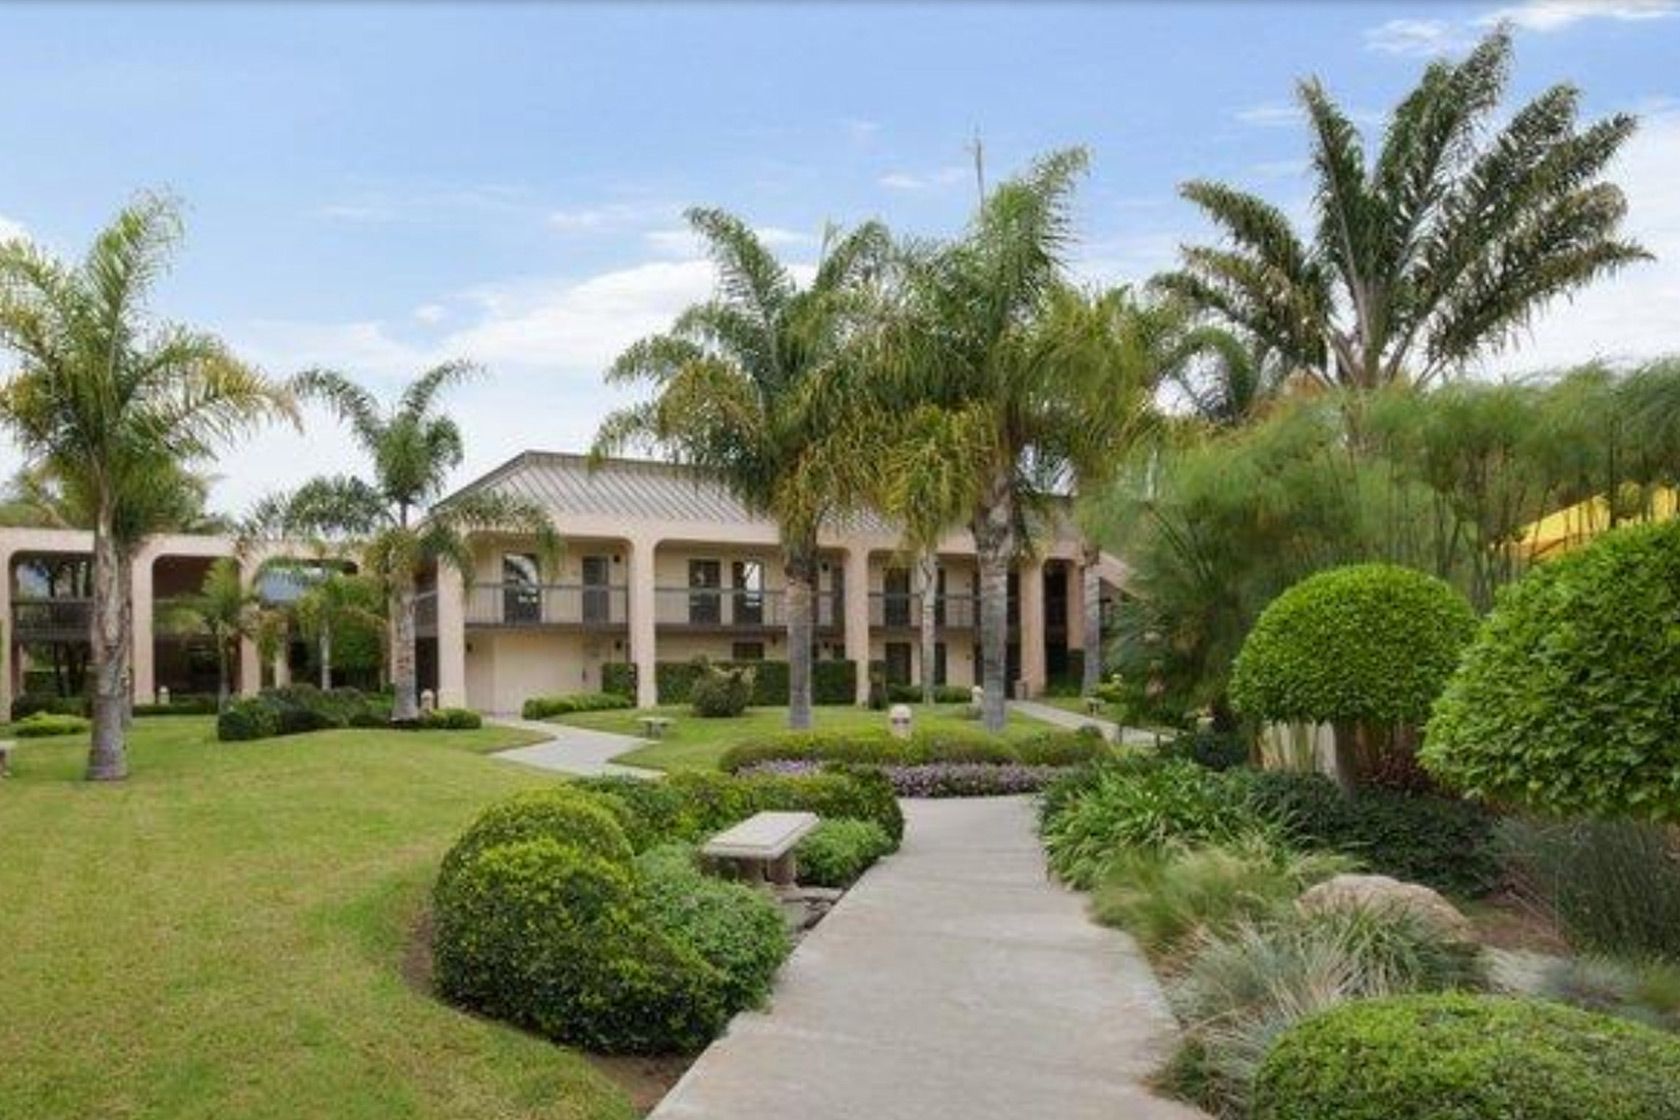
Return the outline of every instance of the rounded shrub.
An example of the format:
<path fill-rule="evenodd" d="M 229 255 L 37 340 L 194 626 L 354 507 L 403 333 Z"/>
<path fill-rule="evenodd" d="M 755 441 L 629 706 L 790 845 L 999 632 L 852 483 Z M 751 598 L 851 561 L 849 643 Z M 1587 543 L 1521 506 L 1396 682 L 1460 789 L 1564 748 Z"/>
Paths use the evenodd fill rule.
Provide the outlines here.
<path fill-rule="evenodd" d="M 1266 1055 L 1255 1082 L 1253 1115 L 1258 1120 L 1500 1120 L 1674 1120 L 1680 1116 L 1680 1040 L 1645 1027 L 1541 1001 L 1438 994 L 1350 1003 L 1308 1020 L 1283 1035 Z"/>
<path fill-rule="evenodd" d="M 1419 571 L 1386 564 L 1365 564 L 1327 570 L 1305 579 L 1277 597 L 1261 614 L 1233 665 L 1231 699 L 1242 713 L 1269 721 L 1359 724 L 1374 726 L 1422 725 L 1478 624 L 1469 602 L 1445 582 Z"/>
<path fill-rule="evenodd" d="M 894 850 L 893 840 L 876 822 L 850 819 L 823 820 L 814 831 L 799 843 L 795 851 L 799 879 L 802 884 L 820 887 L 844 887 L 850 885 L 878 860 Z"/>
<path fill-rule="evenodd" d="M 557 1041 L 604 1052 L 653 1053 L 696 1050 L 713 1038 L 727 1020 L 727 978 L 698 952 L 659 929 L 638 897 L 634 868 L 546 836 L 487 847 L 440 878 L 434 893 L 434 973 L 439 992 L 452 1002 L 534 1030 Z"/>
<path fill-rule="evenodd" d="M 774 975 L 791 950 L 791 940 L 780 907 L 768 892 L 709 876 L 697 866 L 694 849 L 683 843 L 658 847 L 638 857 L 636 864 L 640 877 L 637 893 L 652 923 L 675 942 L 692 950 L 723 974 L 721 995 L 728 1013 L 760 1005 L 769 994 Z"/>
<path fill-rule="evenodd" d="M 689 692 L 690 705 L 695 715 L 706 718 L 730 718 L 740 716 L 752 701 L 756 676 L 751 668 L 722 668 L 708 664 L 699 666 Z"/>
<path fill-rule="evenodd" d="M 87 733 L 91 726 L 90 720 L 80 716 L 39 711 L 15 722 L 11 733 L 18 738 L 40 738 Z"/>
<path fill-rule="evenodd" d="M 495 803 L 484 810 L 444 857 L 440 878 L 446 880 L 487 849 L 514 842 L 546 838 L 618 865 L 627 865 L 633 857 L 631 846 L 617 815 L 624 809 L 603 799 L 564 786 L 522 792 Z"/>
<path fill-rule="evenodd" d="M 483 726 L 482 716 L 478 712 L 471 709 L 455 707 L 447 707 L 423 713 L 420 724 L 422 730 L 476 730 Z"/>
<path fill-rule="evenodd" d="M 217 717 L 217 739 L 224 742 L 256 740 L 275 736 L 280 733 L 280 720 L 278 712 L 260 697 L 231 699 Z"/>
<path fill-rule="evenodd" d="M 1680 521 L 1609 532 L 1580 551 L 1540 564 L 1503 593 L 1435 707 L 1421 760 L 1437 778 L 1479 798 L 1520 802 L 1559 815 L 1634 816 L 1680 822 L 1680 612 Z"/>

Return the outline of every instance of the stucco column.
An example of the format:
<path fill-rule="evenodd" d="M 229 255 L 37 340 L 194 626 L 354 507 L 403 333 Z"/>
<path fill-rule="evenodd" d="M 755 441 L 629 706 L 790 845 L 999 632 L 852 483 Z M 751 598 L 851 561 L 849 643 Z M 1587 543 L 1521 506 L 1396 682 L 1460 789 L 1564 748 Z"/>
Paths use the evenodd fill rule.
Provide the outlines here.
<path fill-rule="evenodd" d="M 14 585 L 12 566 L 14 551 L 9 548 L 0 548 L 0 719 L 10 719 L 10 704 L 15 696 L 18 677 L 17 659 L 19 652 L 13 625 L 12 604 Z"/>
<path fill-rule="evenodd" d="M 261 658 L 257 642 L 251 636 L 241 636 L 238 643 L 238 693 L 243 696 L 255 696 L 260 690 L 262 681 Z M 261 567 L 259 560 L 254 559 L 241 565 L 241 579 L 248 588 L 256 583 Z"/>
<path fill-rule="evenodd" d="M 846 551 L 844 566 L 844 640 L 846 657 L 856 665 L 856 704 L 866 705 L 869 700 L 870 687 L 869 676 L 870 646 L 869 550 L 863 547 L 854 547 Z"/>
<path fill-rule="evenodd" d="M 1036 559 L 1023 562 L 1019 567 L 1021 679 L 1025 682 L 1028 695 L 1035 696 L 1041 693 L 1046 683 L 1046 655 L 1043 563 Z"/>
<path fill-rule="evenodd" d="M 657 705 L 657 646 L 655 576 L 655 556 L 657 541 L 653 539 L 638 539 L 630 542 L 628 549 L 628 597 L 631 658 L 636 667 L 638 707 L 651 707 Z"/>
<path fill-rule="evenodd" d="M 150 546 L 143 546 L 133 560 L 131 585 L 132 605 L 132 697 L 136 703 L 155 703 L 154 572 L 156 553 Z"/>
<path fill-rule="evenodd" d="M 465 658 L 465 588 L 462 574 L 451 565 L 439 564 L 436 577 L 437 705 L 441 707 L 463 707 L 467 705 Z"/>
<path fill-rule="evenodd" d="M 1083 592 L 1085 567 L 1077 563 L 1069 563 L 1066 568 L 1065 593 L 1066 604 L 1065 608 L 1067 643 L 1069 651 L 1084 650 L 1084 629 Z"/>

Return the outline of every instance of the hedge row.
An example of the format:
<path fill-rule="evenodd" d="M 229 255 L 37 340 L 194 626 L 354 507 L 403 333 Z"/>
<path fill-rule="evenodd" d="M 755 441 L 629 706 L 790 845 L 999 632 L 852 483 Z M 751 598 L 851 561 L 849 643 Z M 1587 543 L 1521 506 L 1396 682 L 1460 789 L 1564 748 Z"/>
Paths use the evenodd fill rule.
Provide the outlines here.
<path fill-rule="evenodd" d="M 608 691 L 599 693 L 578 693 L 530 697 L 523 702 L 521 715 L 526 720 L 537 720 L 583 712 L 603 711 L 625 709 L 634 707 L 634 701 L 630 695 Z"/>
<path fill-rule="evenodd" d="M 725 752 L 718 766 L 729 773 L 770 762 L 802 761 L 880 766 L 915 766 L 933 764 L 1023 765 L 1034 767 L 1066 767 L 1092 763 L 1110 755 L 1110 747 L 1096 730 L 1063 731 L 1054 729 L 1017 742 L 1007 742 L 978 731 L 922 731 L 900 740 L 884 730 L 831 732 L 785 732 L 744 740 Z"/>
<path fill-rule="evenodd" d="M 300 684 L 263 690 L 257 696 L 233 699 L 217 718 L 217 736 L 220 741 L 246 741 L 343 727 L 382 727 L 389 724 L 391 713 L 390 699 L 380 694 L 366 694 L 353 689 L 321 690 L 313 686 Z"/>
<path fill-rule="evenodd" d="M 847 660 L 816 660 L 812 666 L 812 702 L 818 705 L 850 705 L 856 701 L 857 666 L 855 662 Z M 755 683 L 752 704 L 756 706 L 786 706 L 789 702 L 788 662 L 779 660 L 711 661 L 712 666 L 721 669 L 747 668 L 754 671 Z M 699 670 L 696 661 L 656 663 L 657 702 L 664 705 L 684 704 L 690 702 L 690 690 Z M 623 662 L 612 662 L 602 666 L 602 691 L 633 697 L 638 694 L 635 665 Z"/>

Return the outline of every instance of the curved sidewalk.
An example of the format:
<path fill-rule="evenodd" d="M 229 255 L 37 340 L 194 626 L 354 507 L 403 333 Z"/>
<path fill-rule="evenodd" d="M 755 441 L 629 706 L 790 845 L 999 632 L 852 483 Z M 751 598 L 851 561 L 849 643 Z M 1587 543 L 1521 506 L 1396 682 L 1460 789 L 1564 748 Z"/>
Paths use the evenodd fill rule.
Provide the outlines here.
<path fill-rule="evenodd" d="M 1141 1083 L 1166 1054 L 1174 1024 L 1153 975 L 1129 938 L 1088 921 L 1081 898 L 1048 881 L 1026 799 L 907 801 L 908 833 L 902 850 L 873 870 L 801 944 L 779 978 L 770 1010 L 738 1016 L 652 1113 L 654 1120 L 748 1120 L 773 1117 L 830 1120 L 1188 1120 L 1201 1113 L 1152 1096 Z"/>
<path fill-rule="evenodd" d="M 491 717 L 488 723 L 547 734 L 549 741 L 492 753 L 489 757 L 569 775 L 587 777 L 614 775 L 654 778 L 663 777 L 662 772 L 614 763 L 610 759 L 647 744 L 646 740 L 612 733 L 509 717 Z"/>

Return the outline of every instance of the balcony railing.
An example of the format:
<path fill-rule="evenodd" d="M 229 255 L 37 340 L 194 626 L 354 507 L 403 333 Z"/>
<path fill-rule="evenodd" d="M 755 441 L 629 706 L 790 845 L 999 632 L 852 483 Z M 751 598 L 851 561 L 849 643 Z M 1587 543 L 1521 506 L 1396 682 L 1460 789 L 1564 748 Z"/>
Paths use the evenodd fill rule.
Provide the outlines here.
<path fill-rule="evenodd" d="M 500 583 L 474 584 L 466 593 L 465 622 L 468 626 L 508 627 L 542 627 L 565 626 L 610 628 L 628 625 L 628 591 L 624 586 Z"/>
<path fill-rule="evenodd" d="M 922 596 L 914 592 L 875 592 L 870 594 L 870 624 L 872 628 L 895 629 L 919 629 L 922 615 Z M 978 598 L 971 595 L 943 595 L 935 599 L 935 625 L 941 629 L 963 630 L 974 629 L 979 615 Z"/>
<path fill-rule="evenodd" d="M 672 628 L 743 630 L 779 630 L 787 625 L 786 592 L 779 590 L 749 591 L 733 589 L 666 587 L 655 589 L 655 617 L 657 626 Z M 841 596 L 834 591 L 821 591 L 813 597 L 814 625 L 818 630 L 841 627 L 844 617 Z"/>
<path fill-rule="evenodd" d="M 17 598 L 12 601 L 13 628 L 18 641 L 62 642 L 90 640 L 92 600 L 88 598 L 64 598 L 42 599 Z"/>

